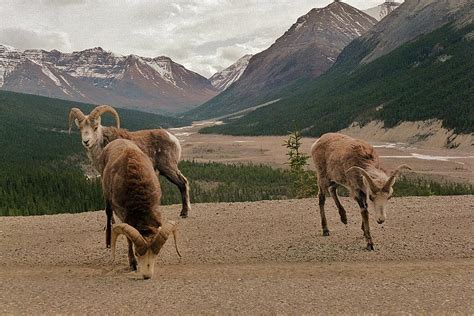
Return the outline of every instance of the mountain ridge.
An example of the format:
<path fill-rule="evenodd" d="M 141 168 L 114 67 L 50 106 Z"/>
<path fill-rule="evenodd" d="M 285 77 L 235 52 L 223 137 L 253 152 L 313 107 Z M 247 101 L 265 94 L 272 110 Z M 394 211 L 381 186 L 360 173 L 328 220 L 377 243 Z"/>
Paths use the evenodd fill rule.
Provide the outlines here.
<path fill-rule="evenodd" d="M 318 77 L 330 68 L 343 48 L 355 38 L 363 34 L 376 23 L 376 20 L 359 10 L 343 2 L 334 2 L 323 8 L 315 8 L 297 19 L 295 23 L 267 49 L 253 56 L 241 77 L 226 90 L 197 108 L 190 111 L 186 115 L 195 119 L 205 119 L 214 116 L 219 116 L 242 110 L 278 98 L 278 93 L 290 84 L 303 79 L 312 79 Z"/>
<path fill-rule="evenodd" d="M 230 85 L 239 79 L 247 67 L 250 60 L 253 56 L 252 54 L 247 54 L 238 59 L 237 61 L 228 67 L 223 70 L 216 73 L 209 78 L 213 86 L 220 91 L 226 90 Z"/>
<path fill-rule="evenodd" d="M 209 80 L 177 63 L 167 56 L 160 56 L 153 58 L 130 55 L 124 56 L 115 54 L 97 47 L 70 53 L 63 53 L 57 50 L 48 51 L 39 49 L 29 49 L 22 52 L 8 45 L 0 45 L 0 89 L 11 91 L 28 93 L 88 103 L 107 103 L 126 108 L 133 108 L 151 112 L 181 112 L 189 109 L 217 94 L 217 90 L 212 86 Z"/>

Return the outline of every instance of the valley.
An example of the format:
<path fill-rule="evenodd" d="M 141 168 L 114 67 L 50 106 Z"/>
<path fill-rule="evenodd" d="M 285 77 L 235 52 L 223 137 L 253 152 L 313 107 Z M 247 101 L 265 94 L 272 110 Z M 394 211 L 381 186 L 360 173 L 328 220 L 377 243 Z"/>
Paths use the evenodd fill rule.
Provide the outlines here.
<path fill-rule="evenodd" d="M 183 159 L 201 162 L 240 163 L 267 164 L 277 168 L 287 168 L 287 150 L 282 145 L 287 136 L 236 136 L 212 134 L 198 134 L 199 129 L 210 126 L 220 125 L 219 121 L 202 121 L 189 126 L 169 129 L 180 139 L 183 150 Z M 412 166 L 417 176 L 422 176 L 441 181 L 468 182 L 474 184 L 474 150 L 470 144 L 472 137 L 466 140 L 466 144 L 460 149 L 444 149 L 436 144 L 424 144 L 420 142 L 412 144 L 406 142 L 388 141 L 376 136 L 375 129 L 371 133 L 364 134 L 362 138 L 373 144 L 381 157 L 384 166 L 389 170 L 394 169 L 401 164 L 408 164 Z M 316 138 L 304 137 L 301 150 L 310 156 L 310 149 Z M 358 137 L 362 136 L 348 130 L 346 134 Z M 313 164 L 310 159 L 308 168 L 313 169 Z M 390 136 L 396 139 L 396 135 Z"/>

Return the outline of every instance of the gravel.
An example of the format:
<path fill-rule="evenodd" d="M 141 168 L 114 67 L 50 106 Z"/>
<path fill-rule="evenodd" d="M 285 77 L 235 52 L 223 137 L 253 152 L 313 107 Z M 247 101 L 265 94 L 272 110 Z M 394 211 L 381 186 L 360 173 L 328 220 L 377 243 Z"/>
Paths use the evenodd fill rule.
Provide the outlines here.
<path fill-rule="evenodd" d="M 473 226 L 474 196 L 414 197 L 392 199 L 386 223 L 382 226 L 371 219 L 371 227 L 376 251 L 367 252 L 360 227 L 361 219 L 355 201 L 341 199 L 348 212 L 349 222 L 347 226 L 339 222 L 337 211 L 332 201 L 328 201 L 326 210 L 331 237 L 322 237 L 316 199 L 238 203 L 194 204 L 190 218 L 180 220 L 178 242 L 183 259 L 178 259 L 172 242 L 168 242 L 157 260 L 154 279 L 145 281 L 132 278 L 127 269 L 126 241 L 119 239 L 116 262 L 111 261 L 110 250 L 105 249 L 105 212 L 29 217 L 0 217 L 0 314 L 149 314 L 154 311 L 170 314 L 323 314 L 376 313 L 380 314 L 403 313 L 457 313 L 470 314 L 474 313 L 473 268 Z M 162 207 L 168 219 L 178 219 L 180 205 Z"/>

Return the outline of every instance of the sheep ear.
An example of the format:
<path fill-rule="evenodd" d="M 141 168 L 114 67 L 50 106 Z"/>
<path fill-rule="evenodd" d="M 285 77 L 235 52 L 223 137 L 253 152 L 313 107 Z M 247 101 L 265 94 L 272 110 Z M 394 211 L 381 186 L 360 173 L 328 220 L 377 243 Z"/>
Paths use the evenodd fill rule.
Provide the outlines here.
<path fill-rule="evenodd" d="M 80 126 L 78 119 L 76 119 L 78 118 L 74 119 L 74 121 L 77 127 L 79 128 Z"/>

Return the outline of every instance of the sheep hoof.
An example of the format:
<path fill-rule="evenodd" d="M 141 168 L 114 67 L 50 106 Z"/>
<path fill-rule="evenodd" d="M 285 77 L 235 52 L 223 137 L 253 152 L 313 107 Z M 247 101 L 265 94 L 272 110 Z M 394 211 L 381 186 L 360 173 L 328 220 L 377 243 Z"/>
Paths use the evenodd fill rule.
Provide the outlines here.
<path fill-rule="evenodd" d="M 182 212 L 181 210 L 180 217 L 183 218 L 187 218 L 188 216 L 188 212 L 183 210 Z"/>
<path fill-rule="evenodd" d="M 367 244 L 366 250 L 370 251 L 374 251 L 375 250 L 373 244 L 369 244 L 371 243 Z"/>
<path fill-rule="evenodd" d="M 330 234 L 329 230 L 323 230 L 323 236 L 329 236 Z"/>
<path fill-rule="evenodd" d="M 347 225 L 348 222 L 346 217 L 341 217 L 341 222 L 346 225 Z"/>

